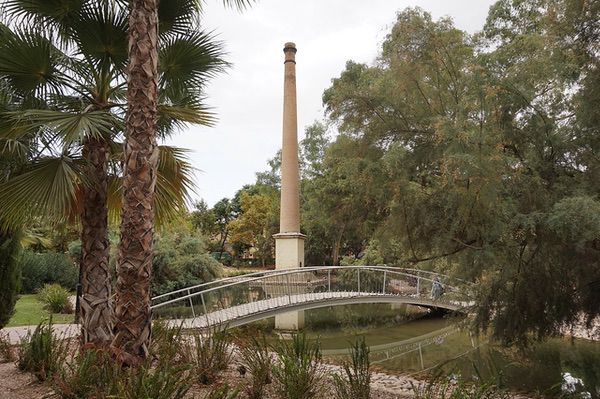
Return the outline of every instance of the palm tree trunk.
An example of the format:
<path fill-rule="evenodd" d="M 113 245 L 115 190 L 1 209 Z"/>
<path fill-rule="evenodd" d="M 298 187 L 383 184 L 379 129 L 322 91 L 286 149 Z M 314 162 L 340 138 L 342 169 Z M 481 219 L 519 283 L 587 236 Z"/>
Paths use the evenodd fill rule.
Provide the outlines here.
<path fill-rule="evenodd" d="M 123 351 L 125 363 L 134 364 L 147 356 L 151 332 L 150 287 L 152 264 L 154 218 L 154 194 L 158 156 L 155 133 L 157 109 L 157 82 L 158 0 L 131 0 L 130 5 L 129 34 L 128 101 L 125 135 L 122 217 L 120 232 L 119 254 L 117 272 L 114 345 Z"/>
<path fill-rule="evenodd" d="M 91 181 L 89 186 L 84 187 L 83 194 L 82 232 L 81 237 L 82 249 L 81 268 L 82 272 L 81 279 L 82 286 L 81 309 L 82 331 L 82 345 L 90 344 L 101 347 L 110 344 L 112 340 L 113 317 L 111 299 L 112 284 L 109 267 L 109 246 L 107 220 L 107 178 L 108 144 L 105 140 L 97 139 L 89 139 L 84 144 L 82 152 L 83 158 L 87 161 L 86 172 Z"/>

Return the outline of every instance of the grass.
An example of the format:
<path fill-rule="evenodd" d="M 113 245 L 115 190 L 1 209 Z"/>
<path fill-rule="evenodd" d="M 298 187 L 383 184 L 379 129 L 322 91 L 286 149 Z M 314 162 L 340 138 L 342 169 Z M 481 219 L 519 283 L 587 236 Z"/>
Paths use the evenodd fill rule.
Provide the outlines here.
<path fill-rule="evenodd" d="M 41 321 L 50 317 L 50 313 L 43 308 L 43 304 L 38 301 L 35 294 L 29 294 L 25 295 L 21 295 L 17 301 L 15 307 L 15 312 L 6 327 L 11 327 L 29 325 L 38 325 Z M 62 324 L 73 323 L 74 319 L 74 314 L 52 314 L 53 324 Z"/>

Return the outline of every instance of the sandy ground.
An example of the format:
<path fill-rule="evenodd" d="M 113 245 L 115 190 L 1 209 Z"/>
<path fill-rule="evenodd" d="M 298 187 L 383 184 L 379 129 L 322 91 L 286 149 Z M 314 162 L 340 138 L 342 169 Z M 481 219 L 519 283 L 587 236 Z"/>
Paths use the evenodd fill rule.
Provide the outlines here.
<path fill-rule="evenodd" d="M 15 365 L 12 363 L 4 363 L 0 365 L 0 399 L 40 399 L 52 392 L 52 391 L 48 386 L 39 383 L 29 374 L 19 372 Z"/>

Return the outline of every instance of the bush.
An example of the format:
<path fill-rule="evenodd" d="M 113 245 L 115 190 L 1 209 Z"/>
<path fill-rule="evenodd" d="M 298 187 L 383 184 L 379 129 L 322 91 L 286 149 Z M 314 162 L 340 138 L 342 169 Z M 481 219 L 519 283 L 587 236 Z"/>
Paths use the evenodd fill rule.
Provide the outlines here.
<path fill-rule="evenodd" d="M 168 234 L 157 237 L 154 250 L 153 264 L 152 297 L 178 289 L 211 281 L 222 275 L 222 265 L 207 252 L 205 242 L 200 238 L 193 236 L 188 232 L 183 231 L 176 234 Z"/>
<path fill-rule="evenodd" d="M 214 382 L 219 372 L 226 369 L 231 359 L 232 354 L 230 349 L 231 337 L 224 328 L 214 327 L 205 334 L 195 330 L 193 337 L 193 342 L 186 344 L 187 362 L 192 364 L 193 372 L 199 383 L 207 385 Z"/>
<path fill-rule="evenodd" d="M 40 302 L 44 304 L 44 308 L 51 313 L 59 313 L 68 314 L 73 313 L 73 307 L 70 299 L 70 292 L 58 284 L 46 284 L 43 288 L 39 290 L 37 297 Z"/>
<path fill-rule="evenodd" d="M 20 269 L 18 260 L 21 247 L 19 234 L 0 231 L 0 329 L 6 325 L 12 316 L 20 287 Z"/>
<path fill-rule="evenodd" d="M 18 368 L 22 371 L 32 372 L 40 381 L 44 381 L 52 376 L 59 370 L 65 359 L 67 351 L 66 341 L 54 336 L 51 319 L 49 322 L 41 322 L 36 328 L 33 333 L 28 333 L 25 337 L 21 339 L 17 363 Z"/>
<path fill-rule="evenodd" d="M 277 383 L 277 390 L 281 397 L 287 399 L 309 399 L 315 397 L 320 389 L 323 378 L 322 359 L 320 349 L 319 341 L 309 342 L 304 334 L 293 335 L 293 339 L 290 343 L 282 340 L 274 347 L 279 361 L 273 367 L 273 376 Z"/>
<path fill-rule="evenodd" d="M 180 363 L 182 359 L 182 355 L 186 349 L 184 345 L 185 340 L 182 336 L 182 324 L 178 327 L 171 327 L 163 321 L 154 321 L 152 328 L 152 337 L 151 344 L 149 349 L 150 357 L 156 360 L 171 363 L 171 364 Z"/>
<path fill-rule="evenodd" d="M 88 349 L 79 352 L 75 358 L 70 362 L 65 362 L 59 370 L 52 380 L 52 385 L 57 397 L 64 399 L 102 398 L 105 393 L 111 390 L 110 385 L 111 377 L 115 375 L 112 356 L 108 353 L 101 350 L 92 349 Z"/>
<path fill-rule="evenodd" d="M 0 363 L 5 362 L 12 362 L 16 361 L 16 355 L 14 350 L 10 342 L 8 334 L 0 334 Z"/>
<path fill-rule="evenodd" d="M 106 397 L 116 397 L 122 399 L 138 399 L 142 398 L 163 399 L 183 399 L 191 387 L 192 381 L 188 372 L 188 368 L 184 366 L 172 365 L 165 361 L 162 361 L 153 367 L 149 364 L 126 369 L 119 367 L 119 372 L 116 385 L 116 394 Z"/>
<path fill-rule="evenodd" d="M 131 399 L 145 398 L 160 399 L 183 399 L 193 384 L 189 375 L 189 367 L 173 364 L 170 357 L 158 358 L 152 357 L 137 367 L 124 367 L 118 362 L 114 362 L 118 355 L 107 350 L 93 349 L 84 349 L 70 362 L 66 362 L 53 380 L 53 389 L 58 397 L 64 399 L 106 399 L 110 398 Z"/>
<path fill-rule="evenodd" d="M 239 394 L 239 389 L 234 389 L 230 388 L 228 384 L 224 384 L 219 386 L 212 389 L 204 399 L 236 399 Z"/>
<path fill-rule="evenodd" d="M 50 252 L 44 253 L 37 253 L 30 251 L 24 251 L 21 258 L 22 282 L 22 293 L 34 293 L 46 284 L 59 284 L 69 290 L 75 290 L 78 280 L 78 269 L 69 256 L 61 253 Z"/>
<path fill-rule="evenodd" d="M 366 344 L 364 337 L 362 337 L 354 343 L 351 348 L 351 362 L 344 362 L 343 367 L 344 372 L 342 375 L 338 374 L 334 374 L 334 388 L 338 399 L 369 399 L 370 393 L 370 383 L 371 377 L 369 355 L 369 348 Z"/>
<path fill-rule="evenodd" d="M 271 364 L 272 360 L 269 352 L 269 348 L 263 335 L 258 338 L 253 336 L 249 341 L 242 342 L 238 345 L 240 352 L 242 365 L 251 375 L 251 381 L 245 390 L 249 399 L 261 399 L 264 394 L 264 389 L 266 385 L 271 383 Z"/>

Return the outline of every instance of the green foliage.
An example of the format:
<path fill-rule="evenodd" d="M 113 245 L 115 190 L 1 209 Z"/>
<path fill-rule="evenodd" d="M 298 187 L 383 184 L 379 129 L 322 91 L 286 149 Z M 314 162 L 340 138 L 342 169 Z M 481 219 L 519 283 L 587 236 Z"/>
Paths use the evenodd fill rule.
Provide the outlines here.
<path fill-rule="evenodd" d="M 52 325 L 52 319 L 48 322 L 44 321 L 40 323 L 32 333 L 31 332 L 21 339 L 19 351 L 17 365 L 20 370 L 30 372 L 40 381 L 44 381 L 52 377 L 59 370 L 67 355 L 67 341 L 54 335 Z"/>
<path fill-rule="evenodd" d="M 4 327 L 12 317 L 20 288 L 21 275 L 20 271 L 19 256 L 21 249 L 19 234 L 7 232 L 0 230 L 0 329 Z"/>
<path fill-rule="evenodd" d="M 232 339 L 229 333 L 224 329 L 217 327 L 213 327 L 208 332 L 204 332 L 195 331 L 192 335 L 193 341 L 186 344 L 186 362 L 192 365 L 192 373 L 196 381 L 205 385 L 213 383 L 216 379 L 219 373 L 227 368 L 231 359 L 232 353 L 230 348 Z"/>
<path fill-rule="evenodd" d="M 597 110 L 599 102 L 598 58 L 593 49 L 599 29 L 597 3 L 500 0 L 491 8 L 483 33 L 472 37 L 456 28 L 448 17 L 437 20 L 418 8 L 402 10 L 382 45 L 377 64 L 369 65 L 350 62 L 322 96 L 331 122 L 341 131 L 335 141 L 326 148 L 319 174 L 302 183 L 306 196 L 303 225 L 316 240 L 314 249 L 359 258 L 368 244 L 376 243 L 380 257 L 373 258 L 388 264 L 415 265 L 446 270 L 477 283 L 477 312 L 474 322 L 475 329 L 492 331 L 495 338 L 523 345 L 553 335 L 583 312 L 590 320 L 600 313 L 598 202 L 600 172 Z"/>
<path fill-rule="evenodd" d="M 240 212 L 237 218 L 229 223 L 229 228 L 231 232 L 231 241 L 242 243 L 252 250 L 263 266 L 271 264 L 274 244 L 273 236 L 278 230 L 279 204 L 279 193 L 271 187 L 265 186 L 252 186 L 241 190 L 236 194 L 239 201 Z"/>
<path fill-rule="evenodd" d="M 333 374 L 334 382 L 335 392 L 338 399 L 369 399 L 370 395 L 370 386 L 371 376 L 369 356 L 369 348 L 366 344 L 365 338 L 362 337 L 354 342 L 350 349 L 350 353 L 351 361 L 343 364 L 343 374 Z"/>
<path fill-rule="evenodd" d="M 185 338 L 183 337 L 182 330 L 182 326 L 176 327 L 171 327 L 166 323 L 159 321 L 154 321 L 153 324 L 151 345 L 149 350 L 153 357 L 158 359 L 163 362 L 175 364 L 176 363 L 181 363 L 183 354 L 185 350 L 184 343 Z"/>
<path fill-rule="evenodd" d="M 144 365 L 139 367 L 126 369 L 117 381 L 116 386 L 116 396 L 125 399 L 152 398 L 155 399 L 184 399 L 191 386 L 191 378 L 185 366 L 170 365 L 165 362 L 161 362 L 158 366 Z"/>
<path fill-rule="evenodd" d="M 222 266 L 207 252 L 204 240 L 200 237 L 193 235 L 185 229 L 178 229 L 174 231 L 165 231 L 157 236 L 154 252 L 153 265 L 152 295 L 158 295 L 189 286 L 211 281 L 222 274 Z"/>
<path fill-rule="evenodd" d="M 361 252 L 385 213 L 388 186 L 379 161 L 383 151 L 376 147 L 345 136 L 340 136 L 325 149 L 322 163 L 312 164 L 316 171 L 312 172 L 314 177 L 303 182 L 303 194 L 302 225 L 307 234 L 307 262 L 314 264 L 339 264 L 341 256 L 348 253 L 357 256 Z"/>
<path fill-rule="evenodd" d="M 310 342 L 304 334 L 295 334 L 290 342 L 280 340 L 274 348 L 278 358 L 278 362 L 273 365 L 273 377 L 277 384 L 277 390 L 281 398 L 290 399 L 308 399 L 313 398 L 319 393 L 324 376 L 321 364 L 322 359 L 320 349 L 319 341 Z"/>
<path fill-rule="evenodd" d="M 238 345 L 241 358 L 241 363 L 250 374 L 251 381 L 246 388 L 245 391 L 249 399 L 262 399 L 264 395 L 265 386 L 271 383 L 271 367 L 272 359 L 269 351 L 269 347 L 263 334 L 261 334 L 258 336 L 252 336 Z"/>
<path fill-rule="evenodd" d="M 108 352 L 98 349 L 92 349 L 90 348 L 79 352 L 72 360 L 63 363 L 58 371 L 53 377 L 52 382 L 52 386 L 58 398 L 65 399 L 101 398 L 111 391 L 111 383 L 115 383 L 114 379 L 117 375 L 118 370 L 114 364 L 115 363 Z"/>
<path fill-rule="evenodd" d="M 227 384 L 223 384 L 212 389 L 203 399 L 236 399 L 239 394 L 239 389 L 233 389 Z"/>
<path fill-rule="evenodd" d="M 161 323 L 156 323 L 153 330 L 153 337 L 148 358 L 143 363 L 133 367 L 125 367 L 118 361 L 120 353 L 108 348 L 93 348 L 85 347 L 71 359 L 65 359 L 53 376 L 52 385 L 57 397 L 64 399 L 75 399 L 88 398 L 93 399 L 124 398 L 135 399 L 140 398 L 179 399 L 185 397 L 194 381 L 190 374 L 190 366 L 186 364 L 182 360 L 184 338 L 180 328 L 173 328 Z"/>
<path fill-rule="evenodd" d="M 126 86 L 127 34 L 128 8 L 125 2 L 114 2 L 110 7 L 90 0 L 47 3 L 35 1 L 8 0 L 3 22 L 4 29 L 0 42 L 0 75 L 10 90 L 19 94 L 13 97 L 13 109 L 19 110 L 2 122 L 10 128 L 3 129 L 2 139 L 31 141 L 27 161 L 27 167 L 13 170 L 0 189 L 0 200 L 7 223 L 15 224 L 38 217 L 62 220 L 79 212 L 80 186 L 100 180 L 82 162 L 80 147 L 92 139 L 102 139 L 110 149 L 107 171 L 110 183 L 108 204 L 112 214 L 119 213 L 118 188 L 122 147 L 117 141 L 123 130 L 126 104 L 123 100 Z M 159 62 L 159 95 L 157 133 L 161 138 L 170 135 L 188 123 L 210 124 L 215 120 L 204 104 L 204 82 L 226 67 L 221 44 L 211 34 L 197 29 L 199 7 L 196 1 L 161 2 L 160 21 L 161 28 Z M 157 221 L 172 218 L 185 209 L 192 182 L 190 178 L 192 169 L 182 149 L 160 145 L 155 202 Z M 11 30 L 5 26 L 13 26 L 11 17 L 22 21 L 22 28 Z"/>
<path fill-rule="evenodd" d="M 49 252 L 43 253 L 37 253 L 28 250 L 24 251 L 20 260 L 22 273 L 22 293 L 34 293 L 45 285 L 54 283 L 59 284 L 69 290 L 74 290 L 78 280 L 78 271 L 75 265 L 67 255 L 60 253 Z"/>
<path fill-rule="evenodd" d="M 145 398 L 168 399 L 180 399 L 185 397 L 192 384 L 189 374 L 189 367 L 178 364 L 173 364 L 168 357 L 157 357 L 155 362 L 150 361 L 135 367 L 125 367 L 114 359 L 116 354 L 106 350 L 85 348 L 71 360 L 63 362 L 60 369 L 54 374 L 52 384 L 56 397 L 67 399 L 95 398 L 100 399 L 117 398 L 130 399 Z"/>
<path fill-rule="evenodd" d="M 43 304 L 45 309 L 52 313 L 59 313 L 68 314 L 73 313 L 73 307 L 70 298 L 70 292 L 58 284 L 47 284 L 37 292 L 37 299 Z"/>

